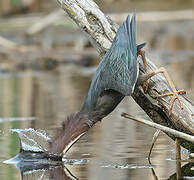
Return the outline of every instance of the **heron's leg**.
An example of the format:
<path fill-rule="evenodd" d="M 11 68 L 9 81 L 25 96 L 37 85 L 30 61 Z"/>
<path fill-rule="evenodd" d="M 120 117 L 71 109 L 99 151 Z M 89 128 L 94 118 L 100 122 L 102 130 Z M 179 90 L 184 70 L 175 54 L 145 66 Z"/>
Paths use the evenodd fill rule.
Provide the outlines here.
<path fill-rule="evenodd" d="M 137 53 L 137 55 L 141 55 L 144 66 L 146 73 L 149 73 L 149 71 L 147 63 L 145 56 L 145 51 L 141 50 L 138 50 Z"/>
<path fill-rule="evenodd" d="M 145 56 L 145 51 L 141 50 L 138 50 L 137 52 L 137 56 L 140 55 L 141 55 L 145 70 L 148 75 L 149 73 L 149 71 L 147 63 Z M 150 80 L 149 79 L 145 82 L 144 83 L 142 86 L 142 87 L 145 93 L 146 92 L 147 92 L 148 87 Z"/>

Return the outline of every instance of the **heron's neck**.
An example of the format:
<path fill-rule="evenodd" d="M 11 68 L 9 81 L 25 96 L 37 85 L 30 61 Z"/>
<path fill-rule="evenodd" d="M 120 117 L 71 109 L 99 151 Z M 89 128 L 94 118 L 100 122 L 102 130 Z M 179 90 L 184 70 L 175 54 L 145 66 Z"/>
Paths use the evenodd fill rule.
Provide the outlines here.
<path fill-rule="evenodd" d="M 112 90 L 105 90 L 100 96 L 93 99 L 92 101 L 87 97 L 81 109 L 80 113 L 89 117 L 89 118 L 100 119 L 100 120 L 106 116 L 114 110 L 124 97 L 125 96 L 116 91 Z"/>

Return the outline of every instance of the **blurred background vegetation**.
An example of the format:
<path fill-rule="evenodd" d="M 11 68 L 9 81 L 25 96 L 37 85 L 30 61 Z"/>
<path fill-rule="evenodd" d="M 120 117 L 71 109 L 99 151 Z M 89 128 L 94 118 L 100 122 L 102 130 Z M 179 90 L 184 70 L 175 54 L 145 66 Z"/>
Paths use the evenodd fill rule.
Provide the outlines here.
<path fill-rule="evenodd" d="M 173 10 L 189 8 L 193 7 L 193 0 L 141 0 L 109 0 L 103 1 L 99 0 L 95 0 L 95 1 L 101 8 L 110 12 L 113 11 L 115 12 L 128 10 L 129 6 L 131 8 L 135 8 L 148 11 L 151 10 L 167 10 L 171 9 Z M 57 7 L 56 2 L 55 0 L 50 1 L 44 0 L 1 0 L 0 3 L 0 12 L 1 16 L 5 16 L 9 15 L 27 13 L 38 12 L 48 12 L 53 10 Z M 111 7 L 111 6 L 115 8 L 111 8 Z"/>

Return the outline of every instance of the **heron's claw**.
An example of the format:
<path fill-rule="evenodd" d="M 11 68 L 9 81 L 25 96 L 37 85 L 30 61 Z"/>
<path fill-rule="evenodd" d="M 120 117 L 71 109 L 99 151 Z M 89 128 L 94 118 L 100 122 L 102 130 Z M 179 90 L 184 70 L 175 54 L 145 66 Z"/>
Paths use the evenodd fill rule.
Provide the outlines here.
<path fill-rule="evenodd" d="M 179 94 L 183 94 L 187 93 L 183 90 L 179 90 L 169 93 L 159 95 L 158 98 L 161 98 L 167 96 L 173 96 L 172 99 L 171 103 L 170 104 L 169 111 L 169 115 L 173 114 L 172 113 L 173 106 L 176 100 L 177 99 L 179 103 L 180 108 L 182 109 L 182 104 L 180 99 L 179 98 Z"/>

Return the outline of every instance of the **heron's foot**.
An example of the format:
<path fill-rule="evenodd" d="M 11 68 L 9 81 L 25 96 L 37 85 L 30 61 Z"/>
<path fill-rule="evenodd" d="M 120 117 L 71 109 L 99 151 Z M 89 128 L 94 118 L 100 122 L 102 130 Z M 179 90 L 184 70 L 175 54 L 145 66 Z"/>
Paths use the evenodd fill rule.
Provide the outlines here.
<path fill-rule="evenodd" d="M 182 105 L 179 94 L 185 94 L 185 91 L 183 90 L 178 90 L 168 93 L 159 95 L 158 98 L 160 98 L 168 96 L 172 96 L 172 98 L 169 109 L 169 115 L 171 115 L 173 107 L 174 104 L 176 100 L 178 100 L 179 106 L 182 110 Z"/>

